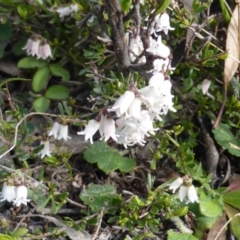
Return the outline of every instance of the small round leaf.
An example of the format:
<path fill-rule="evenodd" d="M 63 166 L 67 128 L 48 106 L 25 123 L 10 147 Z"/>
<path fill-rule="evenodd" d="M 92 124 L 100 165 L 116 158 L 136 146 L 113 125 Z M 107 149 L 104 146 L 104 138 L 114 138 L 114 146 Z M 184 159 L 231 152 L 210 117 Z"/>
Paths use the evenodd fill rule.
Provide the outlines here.
<path fill-rule="evenodd" d="M 62 77 L 62 81 L 66 82 L 67 81 L 70 79 L 70 75 L 68 71 L 60 65 L 58 64 L 52 64 L 54 65 L 50 65 L 49 67 L 52 75 Z"/>
<path fill-rule="evenodd" d="M 48 81 L 50 74 L 49 68 L 48 67 L 44 67 L 40 69 L 38 69 L 33 78 L 32 87 L 35 92 L 39 92 L 44 89 Z"/>
<path fill-rule="evenodd" d="M 46 112 L 48 109 L 50 105 L 50 100 L 44 97 L 40 97 L 36 99 L 35 99 L 33 103 L 34 110 L 37 112 Z"/>
<path fill-rule="evenodd" d="M 27 69 L 34 68 L 38 68 L 45 67 L 47 64 L 47 62 L 41 59 L 38 59 L 34 57 L 26 57 L 22 59 L 18 62 L 18 67 L 21 68 Z"/>
<path fill-rule="evenodd" d="M 54 85 L 50 87 L 46 90 L 45 97 L 50 98 L 48 99 L 59 100 L 63 100 L 69 97 L 69 89 L 67 87 L 60 85 Z"/>

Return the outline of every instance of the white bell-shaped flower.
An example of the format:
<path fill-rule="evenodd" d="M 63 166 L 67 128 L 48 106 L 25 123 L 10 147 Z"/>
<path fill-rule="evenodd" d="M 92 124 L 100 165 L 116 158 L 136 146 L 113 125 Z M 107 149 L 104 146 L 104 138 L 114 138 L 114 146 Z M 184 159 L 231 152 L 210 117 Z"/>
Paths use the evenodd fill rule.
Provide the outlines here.
<path fill-rule="evenodd" d="M 58 16 L 62 19 L 64 19 L 65 16 L 69 16 L 71 13 L 72 12 L 70 8 L 68 7 L 62 7 L 60 8 L 59 8 L 55 11 L 60 15 Z"/>
<path fill-rule="evenodd" d="M 48 57 L 52 58 L 52 54 L 50 46 L 48 43 L 44 43 L 46 44 L 40 46 L 39 49 L 39 54 L 38 58 L 44 59 L 44 60 L 48 58 Z"/>
<path fill-rule="evenodd" d="M 47 156 L 51 156 L 51 152 L 52 152 L 50 149 L 50 144 L 48 140 L 44 141 L 41 141 L 40 145 L 44 145 L 43 149 L 39 152 L 38 151 L 38 155 L 42 158 L 44 158 L 47 154 Z"/>
<path fill-rule="evenodd" d="M 104 133 L 103 137 L 105 142 L 109 140 L 110 136 L 114 141 L 118 142 L 116 132 L 115 121 L 113 119 L 107 118 L 106 117 L 104 124 Z"/>
<path fill-rule="evenodd" d="M 189 202 L 195 203 L 193 202 L 199 202 L 199 198 L 198 198 L 196 190 L 194 186 L 192 185 L 188 187 L 188 198 Z"/>
<path fill-rule="evenodd" d="M 68 125 L 66 125 L 60 124 L 59 135 L 58 133 L 58 138 L 57 138 L 58 140 L 63 139 L 66 141 L 69 139 L 71 139 L 70 135 L 69 137 L 68 134 Z"/>
<path fill-rule="evenodd" d="M 131 38 L 129 47 L 130 51 L 130 60 L 131 62 L 135 61 L 137 56 L 138 56 L 142 53 L 144 49 L 143 44 L 139 35 L 138 34 L 135 38 Z M 139 59 L 139 63 L 144 63 L 146 62 L 146 58 L 145 57 L 141 57 L 143 58 Z"/>
<path fill-rule="evenodd" d="M 15 190 L 15 186 L 13 185 L 9 185 L 5 182 L 4 182 L 2 190 L 0 202 L 5 201 L 12 202 L 16 197 Z"/>
<path fill-rule="evenodd" d="M 90 120 L 88 123 L 88 124 L 84 130 L 85 131 L 77 132 L 78 135 L 85 135 L 85 140 L 88 141 L 86 140 L 90 139 L 90 143 L 93 144 L 93 139 L 92 139 L 94 134 L 97 132 L 100 126 L 100 122 L 99 122 L 95 120 Z"/>
<path fill-rule="evenodd" d="M 77 12 L 79 9 L 78 10 L 78 5 L 76 4 L 72 4 L 66 7 L 61 7 L 56 10 L 56 12 L 60 15 L 58 16 L 62 19 L 61 20 L 65 19 L 63 18 L 70 15 L 72 15 L 73 12 Z M 50 11 L 52 11 L 51 8 Z"/>
<path fill-rule="evenodd" d="M 39 51 L 40 41 L 38 38 L 37 40 L 33 40 L 32 43 L 31 50 L 29 54 L 29 55 L 33 56 L 37 55 L 35 56 L 39 57 Z"/>
<path fill-rule="evenodd" d="M 169 189 L 170 191 L 171 189 L 174 194 L 175 192 L 183 183 L 183 178 L 179 177 L 176 179 L 170 184 Z"/>
<path fill-rule="evenodd" d="M 53 135 L 56 140 L 58 138 L 58 136 L 60 129 L 60 124 L 57 122 L 56 121 L 53 125 L 53 126 L 48 135 L 48 136 L 52 136 Z"/>
<path fill-rule="evenodd" d="M 188 191 L 188 187 L 183 185 L 181 185 L 178 192 L 178 195 L 180 199 L 180 201 L 183 201 L 184 200 L 186 196 Z"/>
<path fill-rule="evenodd" d="M 33 41 L 31 38 L 29 38 L 26 44 L 26 45 L 21 49 L 26 50 L 28 56 L 29 55 L 31 54 Z"/>
<path fill-rule="evenodd" d="M 32 201 L 29 199 L 27 199 L 28 191 L 27 187 L 23 185 L 19 186 L 18 185 L 15 189 L 16 194 L 16 198 L 13 203 L 15 205 L 18 207 L 19 206 L 22 204 L 27 205 L 27 202 Z"/>
<path fill-rule="evenodd" d="M 178 188 L 178 195 L 180 199 L 180 201 L 183 201 L 186 197 L 187 195 L 188 199 L 187 203 L 189 202 L 193 203 L 195 202 L 199 202 L 199 198 L 198 198 L 196 190 L 194 186 L 193 184 L 192 186 L 192 179 L 191 179 L 187 176 L 183 177 L 179 177 L 170 184 L 169 189 L 173 191 L 173 194 Z"/>
<path fill-rule="evenodd" d="M 128 112 L 129 116 L 134 117 L 132 118 L 140 119 L 141 117 L 141 106 L 142 102 L 140 98 L 138 97 L 136 97 L 132 102 L 130 106 L 129 107 Z"/>
<path fill-rule="evenodd" d="M 52 136 L 53 135 L 55 139 L 59 139 L 57 140 L 64 139 L 66 141 L 72 137 L 68 136 L 68 125 L 61 124 L 57 122 L 55 122 L 53 126 L 48 135 L 48 136 Z"/>
<path fill-rule="evenodd" d="M 134 92 L 130 91 L 126 91 L 115 103 L 110 109 L 108 109 L 109 112 L 114 111 L 115 111 L 118 117 L 119 117 L 125 113 L 127 116 L 127 111 L 133 100 L 134 100 L 135 96 Z"/>
<path fill-rule="evenodd" d="M 162 84 L 164 80 L 164 74 L 160 72 L 154 74 L 153 75 L 149 80 L 149 86 L 154 88 L 157 91 Z"/>
<path fill-rule="evenodd" d="M 101 115 L 100 125 L 99 130 L 100 135 L 103 136 L 104 134 L 105 121 L 107 118 L 103 115 Z"/>
<path fill-rule="evenodd" d="M 172 28 L 170 25 L 170 19 L 168 14 L 166 13 L 162 13 L 164 14 L 161 14 L 159 21 L 159 30 L 157 29 L 155 30 L 159 31 L 163 30 L 165 34 L 168 34 L 168 30 L 173 30 L 176 28 Z"/>
<path fill-rule="evenodd" d="M 154 55 L 158 55 L 160 57 L 165 58 L 169 57 L 170 53 L 170 49 L 162 43 L 161 36 L 158 36 L 158 37 L 157 41 L 151 38 L 150 41 L 150 47 L 146 49 L 146 51 L 152 53 Z"/>

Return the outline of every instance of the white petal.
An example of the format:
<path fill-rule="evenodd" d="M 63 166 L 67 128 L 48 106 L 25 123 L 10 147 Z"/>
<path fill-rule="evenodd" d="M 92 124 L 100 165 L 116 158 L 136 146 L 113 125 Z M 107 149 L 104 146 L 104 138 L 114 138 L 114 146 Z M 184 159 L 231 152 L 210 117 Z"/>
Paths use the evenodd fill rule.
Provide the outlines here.
<path fill-rule="evenodd" d="M 172 190 L 174 194 L 174 192 L 183 184 L 183 179 L 180 177 L 179 177 L 171 183 L 169 187 L 169 190 Z"/>
<path fill-rule="evenodd" d="M 95 120 L 90 120 L 84 131 L 78 132 L 76 133 L 80 135 L 85 135 L 85 140 L 91 139 L 90 140 L 91 144 L 93 144 L 93 138 L 92 140 L 93 135 L 97 132 L 100 126 L 100 122 L 99 122 Z"/>
<path fill-rule="evenodd" d="M 40 145 L 44 145 L 44 147 L 39 153 L 38 151 L 38 156 L 39 154 L 41 158 L 43 158 L 46 156 L 44 155 L 51 156 L 50 144 L 49 141 L 41 141 Z"/>
<path fill-rule="evenodd" d="M 9 185 L 5 182 L 3 185 L 2 194 L 2 199 L 0 200 L 1 202 L 7 200 L 5 201 L 12 202 L 15 198 L 16 197 L 15 190 L 15 186 Z"/>
<path fill-rule="evenodd" d="M 132 102 L 131 105 L 130 105 L 128 110 L 129 116 L 131 116 L 137 119 L 140 119 L 141 117 L 141 106 L 142 102 L 140 98 L 136 97 Z"/>
<path fill-rule="evenodd" d="M 188 188 L 188 198 L 190 202 L 194 203 L 195 202 L 199 202 L 199 201 L 195 187 L 192 185 L 189 187 Z"/>
<path fill-rule="evenodd" d="M 115 141 L 117 142 L 116 131 L 115 125 L 115 121 L 112 119 L 105 119 L 104 128 L 104 140 L 107 141 L 108 141 L 108 140 L 110 137 Z"/>
<path fill-rule="evenodd" d="M 58 138 L 57 137 L 58 140 L 63 139 L 66 141 L 69 139 L 71 139 L 70 135 L 69 137 L 68 134 L 68 125 L 66 125 L 60 124 L 60 128 Z"/>
<path fill-rule="evenodd" d="M 128 109 L 135 97 L 135 94 L 131 91 L 126 91 L 115 103 L 112 107 L 113 108 L 108 109 L 109 112 L 114 111 L 119 115 L 119 118 L 122 114 L 127 113 L 127 112 Z"/>
<path fill-rule="evenodd" d="M 208 90 L 211 84 L 211 83 L 212 82 L 207 79 L 205 79 L 202 84 L 202 92 L 204 95 L 208 93 Z"/>
<path fill-rule="evenodd" d="M 182 185 L 181 186 L 178 192 L 178 195 L 180 199 L 180 201 L 183 201 L 185 198 L 187 194 L 188 190 L 188 188 L 186 186 Z"/>
<path fill-rule="evenodd" d="M 52 136 L 53 135 L 56 140 L 58 137 L 59 132 L 60 128 L 60 124 L 57 122 L 55 122 L 53 126 L 48 135 L 48 136 Z"/>

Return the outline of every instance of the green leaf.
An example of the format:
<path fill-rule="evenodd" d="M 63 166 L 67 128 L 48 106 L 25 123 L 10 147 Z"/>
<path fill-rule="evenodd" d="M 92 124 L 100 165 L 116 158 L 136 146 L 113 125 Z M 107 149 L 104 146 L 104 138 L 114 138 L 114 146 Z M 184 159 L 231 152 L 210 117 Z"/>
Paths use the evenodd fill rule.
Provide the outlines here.
<path fill-rule="evenodd" d="M 129 11 L 131 6 L 131 0 L 120 0 L 120 3 L 121 7 L 125 13 L 126 12 Z"/>
<path fill-rule="evenodd" d="M 57 213 L 57 209 L 56 204 L 54 199 L 52 199 L 51 202 L 51 210 L 53 214 L 56 214 Z"/>
<path fill-rule="evenodd" d="M 111 185 L 104 185 L 92 184 L 80 194 L 80 199 L 87 205 L 95 212 L 104 207 L 109 207 L 113 206 L 116 202 L 115 200 L 120 197 L 116 194 L 116 190 L 115 186 Z"/>
<path fill-rule="evenodd" d="M 88 149 L 84 151 L 84 158 L 90 163 L 97 163 L 98 167 L 103 171 L 107 173 L 115 170 L 118 169 L 123 172 L 127 172 L 131 171 L 133 167 L 135 167 L 136 163 L 134 160 L 129 158 L 123 157 L 114 149 L 106 145 L 106 143 L 104 142 L 98 141 L 100 142 L 95 142 L 94 144 L 90 145 Z"/>
<path fill-rule="evenodd" d="M 26 19 L 28 14 L 27 7 L 24 5 L 20 5 L 20 3 L 17 7 L 18 14 L 24 19 Z"/>
<path fill-rule="evenodd" d="M 26 45 L 26 41 L 25 39 L 21 39 L 15 43 L 12 48 L 13 53 L 17 56 L 21 55 L 26 52 L 25 51 L 24 49 L 23 51 L 23 47 Z"/>
<path fill-rule="evenodd" d="M 188 233 L 181 233 L 175 232 L 171 230 L 169 231 L 168 232 L 168 238 L 166 239 L 171 240 L 198 240 L 197 238 Z"/>
<path fill-rule="evenodd" d="M 28 233 L 28 229 L 26 228 L 19 228 L 10 235 L 13 237 L 20 237 L 26 235 Z"/>
<path fill-rule="evenodd" d="M 232 192 L 227 192 L 223 193 L 223 201 L 228 204 L 236 208 L 240 209 L 240 191 L 230 191 Z"/>
<path fill-rule="evenodd" d="M 41 96 L 43 97 L 40 97 L 34 100 L 33 105 L 34 110 L 37 112 L 46 112 L 49 108 L 50 104 L 50 100 L 45 97 Z"/>
<path fill-rule="evenodd" d="M 158 2 L 160 2 L 157 8 L 156 7 L 157 10 L 155 14 L 158 14 L 164 12 L 168 7 L 172 1 L 170 0 L 161 0 Z"/>
<path fill-rule="evenodd" d="M 211 217 L 215 217 L 219 216 L 222 212 L 222 209 L 218 202 L 214 199 L 209 199 L 204 201 L 200 200 L 200 209 L 201 213 L 205 216 Z"/>
<path fill-rule="evenodd" d="M 219 0 L 223 15 L 227 23 L 229 23 L 231 18 L 231 16 L 227 7 L 226 8 L 227 2 L 226 4 L 225 0 Z"/>
<path fill-rule="evenodd" d="M 240 239 L 240 227 L 239 229 L 240 223 L 240 216 L 233 217 L 237 214 L 239 214 L 239 210 L 236 209 L 227 204 L 225 204 L 225 208 L 228 216 L 230 218 L 234 217 L 231 221 L 230 223 L 231 229 L 233 233 L 237 239 Z"/>
<path fill-rule="evenodd" d="M 47 64 L 47 62 L 41 59 L 38 59 L 34 57 L 26 57 L 22 59 L 18 62 L 18 67 L 21 68 L 27 69 L 36 68 L 41 68 L 46 66 Z"/>
<path fill-rule="evenodd" d="M 63 100 L 69 97 L 69 89 L 67 87 L 60 85 L 54 85 L 50 87 L 46 90 L 45 97 L 50 98 L 48 99 L 59 100 Z"/>
<path fill-rule="evenodd" d="M 11 236 L 9 236 L 5 234 L 0 233 L 0 239 L 3 240 L 20 240 L 20 238 L 16 238 Z"/>
<path fill-rule="evenodd" d="M 45 67 L 38 69 L 33 78 L 32 87 L 35 92 L 39 92 L 44 89 L 47 84 L 48 80 L 49 80 L 50 72 L 48 67 Z"/>
<path fill-rule="evenodd" d="M 70 75 L 68 71 L 60 65 L 58 64 L 54 64 L 49 66 L 51 74 L 55 76 L 57 76 L 62 77 L 62 81 L 67 82 L 65 81 L 69 81 L 70 77 Z"/>
<path fill-rule="evenodd" d="M 12 24 L 8 21 L 3 24 L 0 24 L 0 41 L 9 41 L 11 39 L 12 35 Z"/>
<path fill-rule="evenodd" d="M 221 123 L 216 129 L 212 131 L 214 134 L 215 139 L 218 143 L 220 145 L 225 148 L 232 154 L 236 156 L 240 156 L 239 146 L 239 142 L 234 136 L 230 130 L 229 126 L 227 124 L 223 124 Z"/>

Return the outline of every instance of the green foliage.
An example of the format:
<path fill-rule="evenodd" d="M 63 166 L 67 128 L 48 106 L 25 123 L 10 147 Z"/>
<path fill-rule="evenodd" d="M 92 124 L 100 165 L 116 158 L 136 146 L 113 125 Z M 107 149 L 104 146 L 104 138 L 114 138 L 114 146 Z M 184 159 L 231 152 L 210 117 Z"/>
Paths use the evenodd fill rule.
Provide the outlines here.
<path fill-rule="evenodd" d="M 229 126 L 226 124 L 220 123 L 222 124 L 219 124 L 218 128 L 214 130 L 213 131 L 215 138 L 219 145 L 220 145 L 225 148 L 232 154 L 236 156 L 240 156 L 240 150 L 239 152 L 240 147 L 238 146 L 239 144 L 239 142 L 234 136 L 230 130 Z"/>
<path fill-rule="evenodd" d="M 49 87 L 46 92 L 45 94 L 45 98 L 46 97 L 53 100 L 64 100 L 69 97 L 69 89 L 67 87 L 60 85 L 54 85 L 50 87 Z"/>
<path fill-rule="evenodd" d="M 43 90 L 46 86 L 48 82 L 50 76 L 50 72 L 48 67 L 45 67 L 38 69 L 33 78 L 32 86 L 33 90 L 37 93 Z"/>
<path fill-rule="evenodd" d="M 171 230 L 169 231 L 168 232 L 168 240 L 196 240 L 199 239 L 195 237 L 188 233 L 178 233 Z"/>
<path fill-rule="evenodd" d="M 227 3 L 223 0 L 219 0 L 219 1 L 222 11 L 224 17 L 228 24 L 230 22 L 231 14 L 230 16 L 229 9 L 227 7 Z"/>
<path fill-rule="evenodd" d="M 240 237 L 240 230 L 239 226 L 240 222 L 239 210 L 227 204 L 225 204 L 225 209 L 229 219 L 231 219 L 230 225 L 231 227 L 231 229 L 236 238 L 239 239 Z"/>
<path fill-rule="evenodd" d="M 122 156 L 121 147 L 110 141 L 111 148 L 104 142 L 96 142 L 85 150 L 83 155 L 86 161 L 102 171 L 96 171 L 93 177 L 88 171 L 86 162 L 74 161 L 82 154 L 72 155 L 72 148 L 79 150 L 77 141 L 67 146 L 65 152 L 61 149 L 70 142 L 61 143 L 47 136 L 51 127 L 49 113 L 54 113 L 52 121 L 59 120 L 71 125 L 71 134 L 76 134 L 77 128 L 84 121 L 100 114 L 122 94 L 129 89 L 129 85 L 134 82 L 138 90 L 147 85 L 150 73 L 142 69 L 138 71 L 129 70 L 124 73 L 120 71 L 113 43 L 101 41 L 107 36 L 111 37 L 112 28 L 109 24 L 109 18 L 103 1 L 87 0 L 76 0 L 79 11 L 62 19 L 52 6 L 54 2 L 56 8 L 69 5 L 68 1 L 45 1 L 42 5 L 36 1 L 3 0 L 0 7 L 0 41 L 1 74 L 3 78 L 0 85 L 2 97 L 0 101 L 2 113 L 0 130 L 4 145 L 0 147 L 1 154 L 5 152 L 14 144 L 14 167 L 12 162 L 5 164 L 15 171 L 15 166 L 27 171 L 23 173 L 16 170 L 17 174 L 22 177 L 29 174 L 37 181 L 42 180 L 46 188 L 41 185 L 35 186 L 29 181 L 29 198 L 38 205 L 38 210 L 51 209 L 52 214 L 58 214 L 59 209 L 68 207 L 67 201 L 83 186 L 96 181 L 99 185 L 90 184 L 78 197 L 89 208 L 79 212 L 80 224 L 68 219 L 68 223 L 76 228 L 88 229 L 99 222 L 97 214 L 100 210 L 107 214 L 103 216 L 104 222 L 118 224 L 128 231 L 140 230 L 139 234 L 132 239 L 154 238 L 155 233 L 164 230 L 163 220 L 173 221 L 174 217 L 183 217 L 189 212 L 194 213 L 196 225 L 192 224 L 194 236 L 187 233 L 170 231 L 166 233 L 170 240 L 201 239 L 223 212 L 227 212 L 229 219 L 240 211 L 239 191 L 220 193 L 210 187 L 211 175 L 206 169 L 202 153 L 197 152 L 200 145 L 200 128 L 196 118 L 206 116 L 213 122 L 216 117 L 223 99 L 222 89 L 223 69 L 223 61 L 228 55 L 219 51 L 224 45 L 223 41 L 210 40 L 205 44 L 203 39 L 222 26 L 226 29 L 231 16 L 224 2 L 220 0 L 223 15 L 227 22 L 222 21 L 220 27 L 218 18 L 201 19 L 197 17 L 208 9 L 210 5 L 213 9 L 212 1 L 204 2 L 194 0 L 191 9 L 181 6 L 173 7 L 170 0 L 153 1 L 145 0 L 145 5 L 140 5 L 141 19 L 139 23 L 141 32 L 148 26 L 145 20 L 151 13 L 155 16 L 166 11 L 170 16 L 171 25 L 176 29 L 167 35 L 160 31 L 163 41 L 171 48 L 174 62 L 181 40 L 185 39 L 190 25 L 196 32 L 182 55 L 171 80 L 173 86 L 172 91 L 176 113 L 170 113 L 160 121 L 154 123 L 159 130 L 154 136 L 149 136 L 147 141 L 154 143 L 149 147 L 134 146 L 128 151 L 123 152 L 127 157 Z M 233 78 L 234 92 L 229 85 L 227 99 L 221 125 L 213 132 L 215 139 L 220 146 L 228 151 L 230 163 L 235 171 L 235 156 L 240 156 L 238 134 L 240 126 L 240 102 L 233 92 L 240 93 L 240 86 L 237 78 Z M 191 177 L 200 197 L 200 203 L 180 202 L 179 197 L 168 190 L 170 178 L 179 174 Z M 50 45 L 53 57 L 43 60 L 36 57 L 26 56 L 26 52 L 23 48 L 29 38 L 42 40 Z M 120 0 L 124 23 L 125 32 L 131 31 L 133 35 L 138 31 L 136 18 L 129 18 L 135 2 L 130 0 Z M 57 146 L 52 155 L 41 160 L 35 156 L 44 146 L 37 146 L 42 139 L 49 139 Z M 17 240 L 26 235 L 31 235 L 26 228 L 21 228 L 12 233 L 0 234 L 0 239 Z M 41 121 L 34 115 L 25 118 L 17 128 L 16 145 L 14 141 L 16 126 L 27 113 L 31 113 L 32 109 L 37 112 L 48 113 L 47 120 Z M 114 181 L 119 191 L 128 187 L 134 193 L 129 197 L 118 194 L 114 185 L 107 185 L 105 181 Z M 204 78 L 212 81 L 209 90 L 214 99 L 202 93 L 201 89 Z M 238 216 L 230 222 L 233 234 L 240 239 Z M 56 180 L 62 169 L 67 174 L 63 184 Z M 1 170 L 0 175 L 2 181 L 11 174 Z M 115 171 L 119 180 L 112 179 L 110 173 Z M 37 167 L 41 163 L 41 171 L 35 174 Z M 85 144 L 84 140 L 79 140 L 79 144 Z M 144 102 L 143 109 L 149 108 Z M 219 30 L 216 36 L 222 37 Z M 189 48 L 189 57 L 185 55 Z M 160 181 L 164 183 L 156 188 Z M 79 182 L 74 178 L 79 175 Z M 5 68 L 3 63 L 9 63 Z M 65 189 L 61 188 L 66 183 Z"/>
<path fill-rule="evenodd" d="M 10 235 L 13 237 L 21 237 L 27 234 L 28 233 L 28 229 L 26 228 L 19 228 Z"/>
<path fill-rule="evenodd" d="M 18 62 L 18 67 L 21 68 L 27 69 L 36 68 L 42 68 L 46 66 L 47 64 L 47 62 L 41 59 L 37 59 L 36 57 L 26 57 L 22 59 Z"/>
<path fill-rule="evenodd" d="M 33 107 L 36 112 L 46 112 L 49 108 L 50 104 L 50 100 L 43 96 L 36 98 L 33 103 Z"/>
<path fill-rule="evenodd" d="M 129 11 L 131 6 L 132 6 L 131 1 L 132 0 L 120 0 L 120 3 L 123 10 L 125 12 Z"/>
<path fill-rule="evenodd" d="M 0 36 L 0 40 L 3 41 L 9 41 L 11 39 L 12 35 L 12 25 L 10 21 L 8 21 L 4 23 L 0 23 L 0 32 L 1 32 Z"/>
<path fill-rule="evenodd" d="M 107 173 L 118 169 L 123 172 L 128 172 L 132 170 L 135 167 L 136 163 L 134 160 L 129 158 L 123 157 L 114 149 L 110 147 L 104 142 L 98 141 L 100 142 L 96 142 L 92 145 L 90 145 L 88 149 L 84 151 L 84 158 L 90 163 L 97 163 L 98 167 L 103 171 Z"/>
<path fill-rule="evenodd" d="M 159 4 L 156 9 L 157 9 L 156 12 L 156 14 L 162 13 L 167 9 L 171 2 L 171 0 L 162 0 L 158 2 L 160 3 Z"/>
<path fill-rule="evenodd" d="M 199 205 L 201 214 L 208 217 L 219 217 L 222 213 L 222 205 L 221 205 L 219 200 L 215 198 L 216 199 L 213 199 L 202 192 L 200 199 L 200 203 Z"/>
<path fill-rule="evenodd" d="M 225 192 L 222 194 L 223 198 L 223 201 L 228 204 L 240 210 L 240 204 L 239 200 L 240 196 L 240 191 L 231 191 L 229 192 Z"/>
<path fill-rule="evenodd" d="M 52 75 L 61 77 L 63 79 L 61 80 L 65 82 L 69 81 L 70 77 L 70 74 L 69 73 L 65 68 L 58 64 L 53 64 L 49 66 L 50 71 Z"/>
<path fill-rule="evenodd" d="M 18 237 L 14 237 L 10 236 L 0 233 L 0 236 L 1 240 L 20 240 L 22 239 Z"/>
<path fill-rule="evenodd" d="M 121 198 L 120 196 L 116 194 L 116 189 L 114 186 L 110 185 L 102 185 L 92 184 L 80 194 L 80 198 L 84 203 L 85 204 L 90 207 L 93 212 L 96 212 L 103 208 L 109 213 L 114 214 L 116 210 L 116 208 L 121 202 Z"/>

